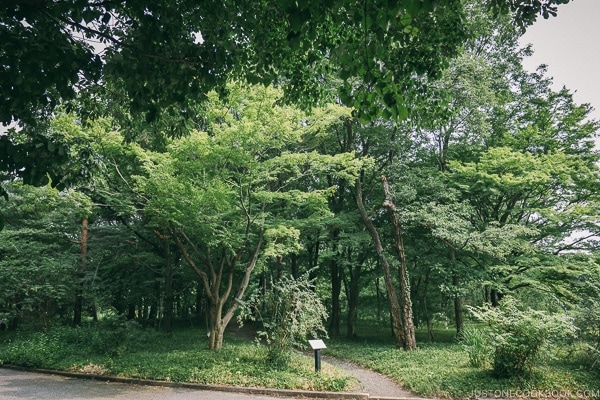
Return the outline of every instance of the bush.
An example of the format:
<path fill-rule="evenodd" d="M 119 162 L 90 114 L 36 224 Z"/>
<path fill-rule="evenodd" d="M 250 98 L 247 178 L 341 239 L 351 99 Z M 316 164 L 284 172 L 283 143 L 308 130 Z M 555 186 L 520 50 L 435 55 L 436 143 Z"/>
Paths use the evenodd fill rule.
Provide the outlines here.
<path fill-rule="evenodd" d="M 494 308 L 488 307 L 470 307 L 471 312 L 479 319 L 487 324 L 490 328 L 489 342 L 493 350 L 492 361 L 493 371 L 497 377 L 531 376 L 536 360 L 541 354 L 544 346 L 567 336 L 572 336 L 576 330 L 572 320 L 562 314 L 551 314 L 542 311 L 530 309 L 521 309 L 516 299 L 506 296 L 498 307 Z"/>
<path fill-rule="evenodd" d="M 320 333 L 325 338 L 327 334 L 324 323 L 327 317 L 326 309 L 319 299 L 314 290 L 314 286 L 306 276 L 296 279 L 284 276 L 276 282 L 271 281 L 271 289 L 264 293 L 255 291 L 246 302 L 242 302 L 239 318 L 240 325 L 245 320 L 257 321 L 262 325 L 257 334 L 257 341 L 264 341 L 268 348 L 268 358 L 270 362 L 276 364 L 287 363 L 289 359 L 289 351 L 293 346 L 306 347 L 307 337 L 318 338 Z"/>

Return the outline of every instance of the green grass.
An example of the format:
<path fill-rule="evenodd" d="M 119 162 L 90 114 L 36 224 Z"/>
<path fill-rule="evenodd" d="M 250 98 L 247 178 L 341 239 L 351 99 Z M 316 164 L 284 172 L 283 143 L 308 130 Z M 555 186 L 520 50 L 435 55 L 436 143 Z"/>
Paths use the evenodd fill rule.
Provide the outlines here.
<path fill-rule="evenodd" d="M 222 351 L 208 350 L 205 330 L 189 328 L 177 330 L 170 335 L 161 334 L 152 330 L 134 330 L 120 337 L 121 341 L 113 338 L 112 346 L 102 337 L 113 333 L 88 327 L 75 329 L 69 328 L 55 328 L 46 333 L 36 333 L 7 336 L 0 344 L 0 363 L 39 368 L 53 369 L 178 382 L 189 382 L 206 384 L 293 389 L 337 391 L 351 390 L 356 384 L 356 380 L 334 366 L 324 365 L 320 373 L 314 372 L 314 358 L 298 353 L 293 353 L 291 361 L 283 368 L 279 365 L 275 367 L 268 363 L 266 349 L 250 341 L 227 335 Z"/>
<path fill-rule="evenodd" d="M 205 330 L 192 328 L 178 328 L 170 335 L 142 328 L 111 329 L 91 327 L 77 328 L 56 327 L 45 333 L 13 334 L 2 333 L 0 337 L 0 363 L 25 366 L 179 382 L 293 389 L 347 391 L 353 388 L 357 382 L 344 372 L 323 362 L 321 373 L 314 373 L 314 360 L 310 354 L 293 353 L 291 362 L 284 367 L 268 364 L 266 349 L 240 337 L 226 336 L 222 351 L 208 351 Z M 428 343 L 424 332 L 418 332 L 418 350 L 410 352 L 395 349 L 389 327 L 379 327 L 373 323 L 358 328 L 359 339 L 351 341 L 340 339 L 326 339 L 327 348 L 322 354 L 346 359 L 387 375 L 414 393 L 423 396 L 443 398 L 467 398 L 500 391 L 504 393 L 559 391 L 576 393 L 587 390 L 599 393 L 598 376 L 590 373 L 578 357 L 564 348 L 560 357 L 553 360 L 549 358 L 538 364 L 531 378 L 495 379 L 489 370 L 470 366 L 468 354 L 461 344 L 456 343 L 453 329 L 435 331 L 436 343 Z"/>

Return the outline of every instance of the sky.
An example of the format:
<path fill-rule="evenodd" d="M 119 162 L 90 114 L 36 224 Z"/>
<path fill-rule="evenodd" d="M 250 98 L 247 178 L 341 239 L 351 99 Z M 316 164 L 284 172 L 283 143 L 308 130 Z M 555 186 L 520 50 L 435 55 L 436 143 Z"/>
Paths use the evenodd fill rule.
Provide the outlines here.
<path fill-rule="evenodd" d="M 572 0 L 567 4 L 558 6 L 558 16 L 547 19 L 539 18 L 533 26 L 529 27 L 521 40 L 522 45 L 529 43 L 533 45 L 534 55 L 524 62 L 524 66 L 532 72 L 539 64 L 546 64 L 548 68 L 548 76 L 553 77 L 554 86 L 557 90 L 565 86 L 574 94 L 574 98 L 577 103 L 589 103 L 596 109 L 590 116 L 600 121 L 600 0 Z M 600 150 L 600 138 L 596 140 L 597 146 Z"/>

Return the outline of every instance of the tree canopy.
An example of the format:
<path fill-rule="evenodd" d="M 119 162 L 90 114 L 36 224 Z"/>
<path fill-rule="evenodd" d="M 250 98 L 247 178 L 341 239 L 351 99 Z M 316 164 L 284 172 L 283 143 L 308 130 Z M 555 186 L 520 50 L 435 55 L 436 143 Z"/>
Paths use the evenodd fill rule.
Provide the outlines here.
<path fill-rule="evenodd" d="M 464 4 L 461 0 L 360 1 L 352 0 L 291 2 L 278 0 L 250 1 L 229 0 L 225 1 L 161 0 L 150 2 L 138 0 L 118 1 L 71 0 L 58 2 L 47 0 L 7 0 L 0 3 L 0 123 L 7 124 L 13 121 L 31 123 L 51 111 L 60 100 L 73 98 L 76 92 L 113 79 L 119 81 L 125 89 L 132 111 L 142 113 L 151 121 L 166 109 L 179 112 L 202 98 L 211 90 L 224 91 L 228 80 L 238 78 L 254 83 L 276 83 L 284 87 L 288 96 L 308 104 L 323 96 L 324 76 L 332 75 L 340 79 L 337 89 L 342 101 L 368 117 L 379 116 L 383 105 L 387 115 L 406 117 L 408 104 L 405 98 L 421 87 L 419 77 L 437 76 L 449 58 L 455 54 L 468 35 L 464 27 Z M 487 5 L 498 13 L 513 12 L 517 26 L 526 27 L 540 15 L 556 15 L 556 5 L 569 2 L 565 0 L 524 1 L 520 0 L 490 0 Z"/>

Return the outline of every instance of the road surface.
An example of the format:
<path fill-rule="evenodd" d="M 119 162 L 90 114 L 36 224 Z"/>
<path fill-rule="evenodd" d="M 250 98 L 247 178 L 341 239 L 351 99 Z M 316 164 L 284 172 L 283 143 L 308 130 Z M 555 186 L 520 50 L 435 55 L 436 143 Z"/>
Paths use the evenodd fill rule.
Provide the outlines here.
<path fill-rule="evenodd" d="M 281 400 L 283 397 L 272 397 L 261 395 L 242 394 L 225 392 L 151 386 L 134 385 L 88 380 L 0 368 L 0 400 L 9 400 L 109 400 L 217 400 Z"/>

